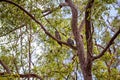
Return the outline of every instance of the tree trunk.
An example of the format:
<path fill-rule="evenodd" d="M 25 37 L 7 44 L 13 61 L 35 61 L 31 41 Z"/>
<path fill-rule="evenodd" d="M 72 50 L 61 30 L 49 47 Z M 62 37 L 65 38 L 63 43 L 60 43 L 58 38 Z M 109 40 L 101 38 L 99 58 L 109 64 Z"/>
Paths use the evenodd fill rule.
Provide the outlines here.
<path fill-rule="evenodd" d="M 87 59 L 85 63 L 84 63 L 80 61 L 80 57 L 79 56 L 81 55 L 78 55 L 80 63 L 80 67 L 83 75 L 84 80 L 92 80 L 92 59 L 91 58 Z"/>
<path fill-rule="evenodd" d="M 85 71 L 84 76 L 84 80 L 92 80 L 92 76 L 91 72 L 87 71 Z"/>
<path fill-rule="evenodd" d="M 87 67 L 84 67 L 83 71 L 82 69 L 83 73 L 84 80 L 92 80 L 92 63 L 90 63 L 85 66 Z"/>

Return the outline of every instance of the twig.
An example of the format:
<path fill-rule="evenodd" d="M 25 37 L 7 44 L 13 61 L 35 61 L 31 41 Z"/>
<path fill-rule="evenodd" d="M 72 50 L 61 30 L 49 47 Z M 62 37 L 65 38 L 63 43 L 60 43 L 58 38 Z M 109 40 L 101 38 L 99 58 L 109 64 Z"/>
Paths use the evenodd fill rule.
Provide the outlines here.
<path fill-rule="evenodd" d="M 19 29 L 25 26 L 24 24 L 22 25 L 18 26 L 20 27 L 15 28 L 4 34 L 0 35 L 0 37 L 6 36 L 7 35 L 17 30 L 18 29 Z"/>

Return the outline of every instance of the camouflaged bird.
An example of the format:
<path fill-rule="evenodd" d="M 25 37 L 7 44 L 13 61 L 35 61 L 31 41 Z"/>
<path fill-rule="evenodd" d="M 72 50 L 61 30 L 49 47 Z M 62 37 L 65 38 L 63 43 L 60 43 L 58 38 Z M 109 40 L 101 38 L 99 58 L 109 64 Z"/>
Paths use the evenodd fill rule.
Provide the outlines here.
<path fill-rule="evenodd" d="M 61 37 L 58 31 L 56 29 L 55 33 L 55 37 L 59 40 L 61 40 Z M 60 44 L 62 47 L 62 45 L 59 41 L 58 44 Z"/>
<path fill-rule="evenodd" d="M 70 38 L 68 38 L 67 42 L 70 46 L 74 46 L 74 41 Z"/>

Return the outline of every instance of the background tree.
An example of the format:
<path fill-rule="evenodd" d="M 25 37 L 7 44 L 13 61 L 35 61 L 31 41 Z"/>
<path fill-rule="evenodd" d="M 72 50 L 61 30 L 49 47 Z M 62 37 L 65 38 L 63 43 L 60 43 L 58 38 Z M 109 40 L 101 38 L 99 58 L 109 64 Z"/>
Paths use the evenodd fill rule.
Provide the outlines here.
<path fill-rule="evenodd" d="M 30 80 L 30 78 L 34 79 L 47 80 L 53 79 L 58 80 L 62 79 L 69 80 L 80 79 L 89 80 L 96 79 L 101 80 L 105 79 L 112 80 L 117 80 L 120 78 L 119 71 L 119 62 L 120 64 L 119 55 L 120 52 L 119 45 L 120 47 L 119 38 L 120 29 L 119 24 L 119 11 L 120 13 L 119 7 L 115 2 L 115 0 L 83 0 L 85 1 L 77 0 L 50 0 L 52 1 L 46 0 L 42 1 L 38 0 L 9 0 L 0 0 L 0 53 L 1 51 L 0 58 L 0 64 L 3 66 L 0 66 L 0 75 L 1 75 L 0 79 L 17 79 L 21 78 Z M 56 29 L 59 33 L 62 39 L 55 38 L 55 33 Z M 69 37 L 73 40 L 75 44 L 71 46 L 68 42 Z M 62 46 L 58 45 L 61 44 Z"/>

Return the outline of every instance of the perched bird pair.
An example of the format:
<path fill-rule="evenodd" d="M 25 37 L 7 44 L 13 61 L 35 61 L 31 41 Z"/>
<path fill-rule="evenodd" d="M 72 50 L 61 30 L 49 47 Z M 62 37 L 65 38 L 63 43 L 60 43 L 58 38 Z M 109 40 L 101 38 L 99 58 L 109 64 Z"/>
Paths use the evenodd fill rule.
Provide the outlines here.
<path fill-rule="evenodd" d="M 67 42 L 70 46 L 74 46 L 74 41 L 70 38 L 68 38 Z M 55 37 L 59 40 L 61 40 L 61 37 L 58 31 L 57 32 L 57 28 L 55 32 Z M 62 47 L 62 45 L 59 41 L 58 44 L 60 44 Z"/>

